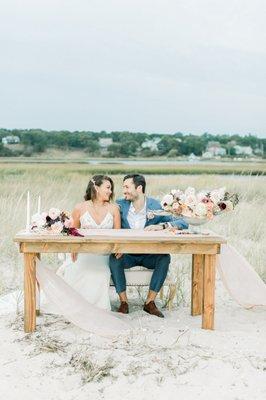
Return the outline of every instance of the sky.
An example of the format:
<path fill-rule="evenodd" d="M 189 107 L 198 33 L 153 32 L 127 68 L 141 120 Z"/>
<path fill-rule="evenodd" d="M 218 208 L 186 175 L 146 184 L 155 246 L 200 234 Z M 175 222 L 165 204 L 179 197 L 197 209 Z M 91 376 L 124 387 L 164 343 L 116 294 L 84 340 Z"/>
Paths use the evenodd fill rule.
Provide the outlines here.
<path fill-rule="evenodd" d="M 206 132 L 217 134 L 254 134 L 260 137 L 266 137 L 266 0 L 77 0 L 73 1 L 63 0 L 0 0 L 0 128 L 11 128 L 58 130 L 125 131 L 156 133 L 173 133 L 178 132 L 200 134 Z"/>

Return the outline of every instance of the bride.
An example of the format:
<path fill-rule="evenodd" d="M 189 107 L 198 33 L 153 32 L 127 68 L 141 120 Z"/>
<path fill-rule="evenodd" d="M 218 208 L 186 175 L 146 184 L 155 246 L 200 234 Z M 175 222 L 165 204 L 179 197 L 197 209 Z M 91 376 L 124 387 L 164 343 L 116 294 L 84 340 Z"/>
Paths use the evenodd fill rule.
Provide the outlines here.
<path fill-rule="evenodd" d="M 59 270 L 65 281 L 89 303 L 105 310 L 111 310 L 109 295 L 110 275 L 110 270 L 108 265 L 109 255 L 105 255 L 81 253 L 81 254 L 72 253 L 70 258 L 65 262 L 63 268 Z M 95 175 L 89 182 L 86 191 L 83 202 L 76 205 L 72 214 L 74 228 L 91 229 L 121 229 L 121 221 L 119 209 L 117 205 L 111 203 L 114 192 L 114 184 L 110 177 L 103 175 Z"/>

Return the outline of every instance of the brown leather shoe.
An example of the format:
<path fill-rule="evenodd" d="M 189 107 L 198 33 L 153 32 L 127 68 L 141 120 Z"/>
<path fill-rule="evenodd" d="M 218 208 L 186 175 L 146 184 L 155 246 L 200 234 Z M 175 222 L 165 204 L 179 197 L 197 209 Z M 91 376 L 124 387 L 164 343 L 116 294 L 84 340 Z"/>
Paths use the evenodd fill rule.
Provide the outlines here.
<path fill-rule="evenodd" d="M 120 305 L 120 306 L 117 311 L 124 314 L 128 314 L 129 312 L 129 310 L 128 303 L 124 301 L 122 301 Z"/>
<path fill-rule="evenodd" d="M 145 302 L 143 309 L 146 312 L 152 315 L 154 315 L 161 318 L 164 318 L 164 316 L 157 307 L 154 301 L 150 301 L 147 305 Z"/>

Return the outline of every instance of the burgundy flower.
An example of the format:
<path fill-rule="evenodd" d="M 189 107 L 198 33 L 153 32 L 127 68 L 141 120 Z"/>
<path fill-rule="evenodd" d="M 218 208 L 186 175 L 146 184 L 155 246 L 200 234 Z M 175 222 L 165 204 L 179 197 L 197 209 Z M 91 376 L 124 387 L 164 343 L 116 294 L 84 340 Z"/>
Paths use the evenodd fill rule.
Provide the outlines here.
<path fill-rule="evenodd" d="M 225 210 L 227 206 L 226 207 L 226 203 L 222 202 L 221 202 L 219 203 L 218 204 L 218 205 L 221 210 Z"/>
<path fill-rule="evenodd" d="M 68 231 L 68 235 L 82 237 L 84 237 L 84 235 L 80 234 L 76 228 L 69 228 Z"/>

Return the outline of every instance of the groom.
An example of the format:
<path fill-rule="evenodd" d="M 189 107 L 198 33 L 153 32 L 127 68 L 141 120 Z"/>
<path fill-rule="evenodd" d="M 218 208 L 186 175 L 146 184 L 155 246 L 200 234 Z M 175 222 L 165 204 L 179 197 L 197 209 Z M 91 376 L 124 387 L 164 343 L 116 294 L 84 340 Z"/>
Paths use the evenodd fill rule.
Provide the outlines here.
<path fill-rule="evenodd" d="M 147 219 L 147 211 L 161 209 L 161 205 L 157 200 L 145 196 L 146 181 L 142 175 L 136 174 L 132 174 L 124 177 L 123 182 L 123 192 L 125 198 L 117 201 L 120 208 L 121 218 L 121 226 L 125 229 L 138 229 L 151 230 L 155 231 L 165 229 L 170 226 L 174 226 L 180 229 L 187 228 L 187 224 L 181 219 L 176 219 L 166 216 L 156 216 L 150 220 Z M 146 268 L 154 270 L 151 280 L 148 295 L 143 309 L 148 313 L 163 318 L 164 316 L 156 306 L 154 301 L 164 282 L 169 268 L 170 260 L 170 254 L 111 254 L 109 262 L 112 278 L 121 302 L 118 312 L 126 314 L 129 312 L 127 295 L 126 294 L 126 281 L 124 269 L 131 268 L 135 266 L 142 266 Z"/>

